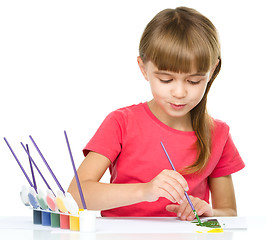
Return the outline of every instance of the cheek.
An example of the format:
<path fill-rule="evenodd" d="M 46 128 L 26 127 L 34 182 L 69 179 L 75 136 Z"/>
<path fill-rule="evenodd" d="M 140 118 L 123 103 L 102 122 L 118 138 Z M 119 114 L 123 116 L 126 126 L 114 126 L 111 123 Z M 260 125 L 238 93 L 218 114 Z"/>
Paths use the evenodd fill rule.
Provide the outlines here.
<path fill-rule="evenodd" d="M 207 85 L 204 85 L 200 86 L 197 88 L 192 89 L 191 92 L 191 99 L 197 102 L 200 102 L 204 95 L 205 94 L 206 88 Z"/>
<path fill-rule="evenodd" d="M 167 93 L 167 89 L 160 84 L 156 82 L 152 81 L 150 81 L 150 85 L 151 91 L 154 97 L 155 96 L 163 96 Z"/>

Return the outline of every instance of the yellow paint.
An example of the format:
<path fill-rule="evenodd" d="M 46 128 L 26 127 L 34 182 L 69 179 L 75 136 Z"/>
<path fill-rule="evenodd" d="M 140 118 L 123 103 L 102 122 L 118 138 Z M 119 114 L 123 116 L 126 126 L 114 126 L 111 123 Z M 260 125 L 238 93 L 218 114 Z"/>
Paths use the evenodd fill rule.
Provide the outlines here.
<path fill-rule="evenodd" d="M 84 209 L 79 209 L 78 215 L 80 215 L 80 212 L 84 211 Z"/>
<path fill-rule="evenodd" d="M 219 233 L 223 232 L 223 229 L 221 228 L 215 228 L 213 229 L 208 231 L 208 233 Z"/>
<path fill-rule="evenodd" d="M 66 213 L 69 211 L 67 210 L 63 201 L 63 198 L 61 197 L 56 197 L 56 202 L 57 206 L 61 212 Z"/>
<path fill-rule="evenodd" d="M 75 231 L 79 231 L 80 230 L 79 227 L 79 217 L 71 216 L 70 217 L 70 230 Z"/>
<path fill-rule="evenodd" d="M 203 231 L 199 231 L 199 230 L 195 232 L 200 233 L 222 233 L 223 231 L 223 229 L 221 228 L 213 228 L 215 229 L 208 230 L 204 229 Z"/>

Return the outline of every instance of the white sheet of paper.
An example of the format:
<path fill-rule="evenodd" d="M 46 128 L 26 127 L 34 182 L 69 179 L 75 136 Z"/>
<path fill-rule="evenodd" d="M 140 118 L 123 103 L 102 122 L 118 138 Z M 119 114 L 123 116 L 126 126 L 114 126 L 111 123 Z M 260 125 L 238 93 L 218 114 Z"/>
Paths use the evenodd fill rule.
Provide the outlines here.
<path fill-rule="evenodd" d="M 177 218 L 100 218 L 97 230 L 100 232 L 109 233 L 154 233 L 193 233 L 202 228 L 196 225 L 196 223 L 185 221 L 178 220 Z M 247 225 L 245 217 L 220 217 L 216 218 L 224 230 L 243 229 L 247 229 Z M 215 218 L 204 218 L 201 220 L 213 219 Z"/>
<path fill-rule="evenodd" d="M 106 218 L 98 217 L 96 223 L 96 232 L 99 233 L 194 233 L 201 228 L 194 223 L 186 221 L 181 221 L 176 218 Z M 40 225 L 34 225 L 30 217 L 0 217 L 0 229 L 26 229 L 58 231 L 66 231 L 58 228 L 54 228 Z M 215 219 L 217 219 L 224 230 L 247 229 L 246 217 L 219 217 Z M 212 219 L 212 218 L 205 218 L 201 220 Z"/>

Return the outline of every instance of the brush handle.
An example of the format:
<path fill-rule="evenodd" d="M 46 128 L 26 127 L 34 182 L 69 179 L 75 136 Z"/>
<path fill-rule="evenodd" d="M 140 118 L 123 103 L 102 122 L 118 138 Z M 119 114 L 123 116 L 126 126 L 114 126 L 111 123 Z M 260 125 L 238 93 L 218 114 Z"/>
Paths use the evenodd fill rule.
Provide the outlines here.
<path fill-rule="evenodd" d="M 161 141 L 161 146 L 162 146 L 165 153 L 171 166 L 174 171 L 176 171 L 176 170 L 167 152 L 162 142 Z"/>
<path fill-rule="evenodd" d="M 32 183 L 24 169 L 21 164 L 14 152 L 10 145 L 5 137 L 4 138 L 4 139 L 6 143 L 14 157 L 21 169 L 24 174 L 24 175 L 28 181 L 31 187 L 34 187 Z"/>
<path fill-rule="evenodd" d="M 37 192 L 37 186 L 34 173 L 31 160 L 30 161 L 30 157 L 29 156 L 29 161 L 32 177 L 33 183 L 35 191 Z M 30 154 L 28 144 L 26 144 L 26 148 L 28 153 Z"/>
<path fill-rule="evenodd" d="M 186 191 L 184 191 L 186 197 L 192 209 L 192 210 L 196 217 L 200 225 L 202 224 L 194 207 Z M 162 142 L 161 141 L 161 146 L 162 146 L 165 153 L 167 157 L 169 162 L 170 162 L 171 165 L 173 170 L 176 171 L 176 170 L 166 150 Z"/>
<path fill-rule="evenodd" d="M 54 179 L 60 190 L 65 194 L 65 192 L 61 185 L 57 179 L 55 175 L 47 162 L 41 152 L 37 145 L 31 136 L 29 136 L 36 149 L 41 157 L 46 166 Z"/>
<path fill-rule="evenodd" d="M 28 155 L 28 156 L 30 160 L 30 163 L 31 161 L 38 172 L 45 183 L 48 189 L 51 190 L 51 191 L 54 195 L 55 196 L 54 192 L 53 191 L 46 180 L 41 172 L 37 166 L 35 162 L 32 158 L 31 156 L 21 141 L 21 144 L 24 149 Z"/>
<path fill-rule="evenodd" d="M 195 211 L 195 209 L 186 191 L 184 191 L 185 193 L 185 195 L 193 211 Z"/>
<path fill-rule="evenodd" d="M 73 168 L 77 184 L 79 191 L 79 192 L 83 206 L 84 209 L 88 209 L 87 208 L 84 197 L 80 183 L 77 172 L 74 161 L 71 150 L 67 135 L 66 131 L 64 131 L 65 137 L 69 152 Z"/>

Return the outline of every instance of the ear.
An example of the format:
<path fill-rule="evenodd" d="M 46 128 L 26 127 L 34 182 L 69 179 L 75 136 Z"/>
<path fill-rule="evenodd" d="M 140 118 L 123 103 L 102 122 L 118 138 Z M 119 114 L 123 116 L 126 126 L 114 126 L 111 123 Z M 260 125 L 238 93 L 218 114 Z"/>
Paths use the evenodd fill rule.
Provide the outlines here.
<path fill-rule="evenodd" d="M 142 73 L 145 79 L 148 81 L 146 70 L 146 69 L 145 65 L 140 56 L 139 57 L 138 55 L 137 60 L 140 70 Z"/>

